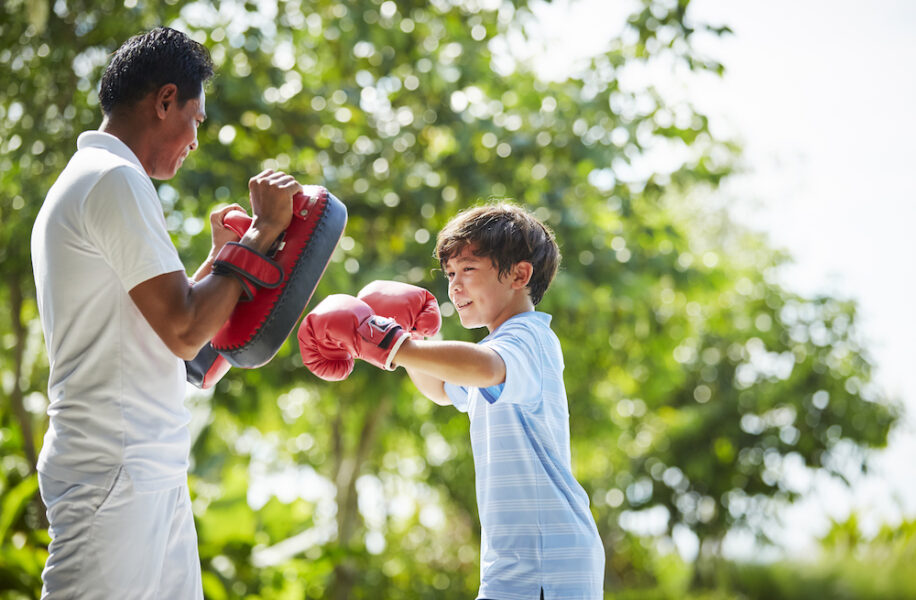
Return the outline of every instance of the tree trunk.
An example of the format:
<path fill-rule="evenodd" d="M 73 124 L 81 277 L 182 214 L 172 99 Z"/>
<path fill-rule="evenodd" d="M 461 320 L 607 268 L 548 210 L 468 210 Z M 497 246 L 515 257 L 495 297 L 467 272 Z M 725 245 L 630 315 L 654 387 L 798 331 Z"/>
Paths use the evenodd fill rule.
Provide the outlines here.
<path fill-rule="evenodd" d="M 384 422 L 391 407 L 391 397 L 386 395 L 376 404 L 375 408 L 367 413 L 361 430 L 358 445 L 353 455 L 347 455 L 342 430 L 341 415 L 343 411 L 339 411 L 333 427 L 334 447 L 337 471 L 336 478 L 338 509 L 337 521 L 338 525 L 338 543 L 341 548 L 348 548 L 359 526 L 358 500 L 356 481 L 374 445 L 380 426 Z M 356 566 L 351 558 L 345 558 L 334 568 L 334 577 L 333 596 L 335 600 L 347 600 L 356 578 Z"/>

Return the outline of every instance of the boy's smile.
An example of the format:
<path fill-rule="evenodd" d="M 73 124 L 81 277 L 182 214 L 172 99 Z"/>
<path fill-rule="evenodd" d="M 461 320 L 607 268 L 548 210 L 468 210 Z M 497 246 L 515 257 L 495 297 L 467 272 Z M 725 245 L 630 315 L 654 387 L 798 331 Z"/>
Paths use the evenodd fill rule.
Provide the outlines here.
<path fill-rule="evenodd" d="M 489 257 L 474 256 L 474 247 L 467 246 L 447 261 L 444 268 L 449 284 L 448 289 L 449 297 L 457 311 L 462 325 L 467 328 L 486 327 L 492 332 L 507 319 L 521 312 L 534 310 L 526 286 L 530 276 L 530 264 L 525 262 L 514 266 L 510 273 L 500 278 L 498 269 Z M 517 275 L 520 266 L 528 274 L 520 279 Z"/>

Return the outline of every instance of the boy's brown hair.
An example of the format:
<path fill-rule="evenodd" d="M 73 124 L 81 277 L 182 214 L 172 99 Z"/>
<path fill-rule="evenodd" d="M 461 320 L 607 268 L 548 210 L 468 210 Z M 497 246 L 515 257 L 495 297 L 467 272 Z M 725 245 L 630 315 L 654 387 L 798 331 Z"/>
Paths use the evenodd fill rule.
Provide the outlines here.
<path fill-rule="evenodd" d="M 472 246 L 476 256 L 489 258 L 498 270 L 500 280 L 517 263 L 524 261 L 532 263 L 533 271 L 528 287 L 533 304 L 538 304 L 554 278 L 562 258 L 553 232 L 532 214 L 520 206 L 507 202 L 499 202 L 474 207 L 461 212 L 447 224 L 439 233 L 434 254 L 443 269 L 448 260 L 461 252 L 465 247 Z"/>

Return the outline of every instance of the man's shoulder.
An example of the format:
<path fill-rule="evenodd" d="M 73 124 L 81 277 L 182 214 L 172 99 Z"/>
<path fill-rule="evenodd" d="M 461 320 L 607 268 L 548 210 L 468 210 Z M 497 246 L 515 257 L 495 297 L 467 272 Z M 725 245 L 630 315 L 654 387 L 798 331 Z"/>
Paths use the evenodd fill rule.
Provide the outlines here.
<path fill-rule="evenodd" d="M 131 197 L 138 199 L 142 198 L 151 200 L 157 198 L 156 190 L 150 178 L 135 165 L 124 158 L 94 148 L 79 151 L 87 153 L 79 159 L 82 164 L 77 167 L 86 178 L 89 185 L 87 192 L 88 198 L 103 198 L 106 202 L 111 199 Z"/>
<path fill-rule="evenodd" d="M 131 190 L 135 196 L 138 190 L 156 194 L 151 181 L 128 160 L 95 147 L 78 148 L 49 190 L 42 208 L 45 212 L 70 207 L 80 211 L 85 210 L 87 200 L 108 190 L 114 195 L 118 195 L 126 189 Z"/>
<path fill-rule="evenodd" d="M 90 147 L 79 149 L 71 158 L 64 170 L 55 182 L 51 191 L 69 195 L 78 190 L 83 190 L 82 195 L 91 195 L 92 190 L 102 190 L 105 186 L 128 187 L 137 190 L 143 189 L 155 191 L 148 176 L 128 160 L 99 148 Z"/>
<path fill-rule="evenodd" d="M 151 182 L 138 159 L 124 142 L 112 135 L 96 131 L 88 131 L 80 134 L 77 144 L 77 151 L 74 155 L 70 166 L 77 170 L 92 173 L 101 178 L 115 171 L 121 177 L 140 182 Z"/>
<path fill-rule="evenodd" d="M 100 178 L 104 177 L 112 173 L 116 173 L 120 176 L 139 180 L 148 179 L 147 175 L 128 159 L 98 147 L 80 148 L 74 155 L 69 166 L 85 173 L 91 173 Z"/>

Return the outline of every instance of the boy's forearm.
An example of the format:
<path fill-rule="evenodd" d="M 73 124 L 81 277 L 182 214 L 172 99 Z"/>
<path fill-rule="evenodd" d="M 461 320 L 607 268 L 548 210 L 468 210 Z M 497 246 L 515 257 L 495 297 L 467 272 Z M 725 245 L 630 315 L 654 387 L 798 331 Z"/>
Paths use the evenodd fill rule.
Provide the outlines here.
<path fill-rule="evenodd" d="M 419 372 L 452 384 L 473 387 L 487 387 L 502 383 L 505 379 L 505 364 L 496 352 L 483 346 L 466 342 L 418 340 L 409 339 L 402 345 L 395 356 L 394 363 L 399 366 L 403 366 L 410 372 Z"/>
<path fill-rule="evenodd" d="M 432 375 L 408 368 L 405 368 L 411 380 L 419 391 L 429 399 L 439 405 L 446 406 L 450 405 L 451 401 L 444 389 L 444 381 Z"/>

